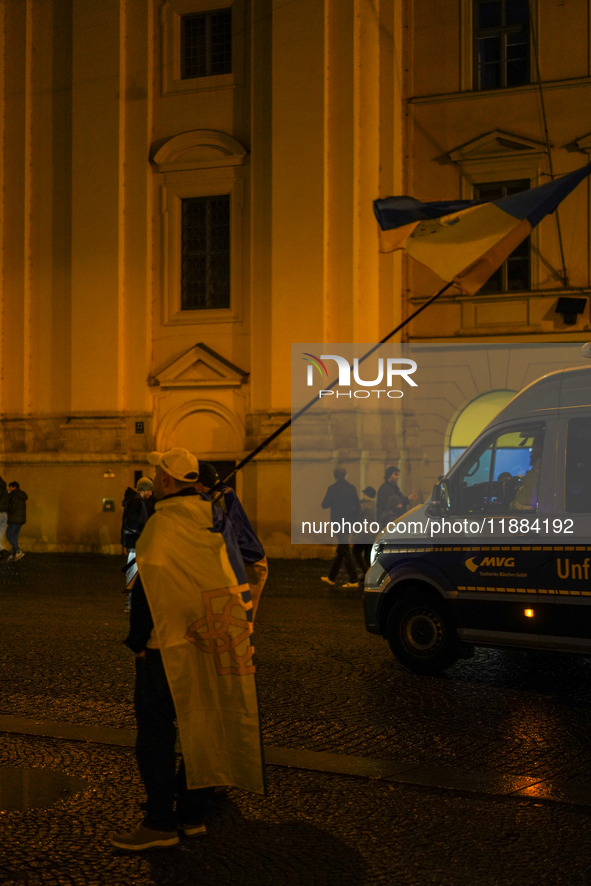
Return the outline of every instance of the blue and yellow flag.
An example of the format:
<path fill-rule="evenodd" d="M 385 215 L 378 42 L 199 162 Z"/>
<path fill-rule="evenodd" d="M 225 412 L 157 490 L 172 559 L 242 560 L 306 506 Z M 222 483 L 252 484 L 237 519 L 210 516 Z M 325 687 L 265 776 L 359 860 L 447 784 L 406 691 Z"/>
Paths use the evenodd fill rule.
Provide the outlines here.
<path fill-rule="evenodd" d="M 411 197 L 391 197 L 374 201 L 374 210 L 380 226 L 380 251 L 387 252 L 403 249 L 446 281 L 453 282 L 465 293 L 474 294 L 544 217 L 555 210 L 560 203 L 591 171 L 591 163 L 582 168 L 538 187 L 492 201 L 466 200 L 424 203 Z"/>

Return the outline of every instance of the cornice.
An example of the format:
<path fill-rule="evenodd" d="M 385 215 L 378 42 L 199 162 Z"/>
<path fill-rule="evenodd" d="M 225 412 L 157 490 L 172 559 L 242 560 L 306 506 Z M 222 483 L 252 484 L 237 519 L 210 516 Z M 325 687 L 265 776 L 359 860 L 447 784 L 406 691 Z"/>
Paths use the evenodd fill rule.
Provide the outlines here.
<path fill-rule="evenodd" d="M 495 98 L 539 92 L 539 84 L 533 83 L 522 86 L 490 90 L 481 90 L 459 91 L 451 93 L 426 95 L 427 96 L 413 96 L 406 99 L 407 104 L 413 105 L 434 104 L 445 102 L 468 101 L 482 101 Z M 545 92 L 563 89 L 582 87 L 591 85 L 591 77 L 584 77 L 565 80 L 543 82 L 542 86 Z"/>

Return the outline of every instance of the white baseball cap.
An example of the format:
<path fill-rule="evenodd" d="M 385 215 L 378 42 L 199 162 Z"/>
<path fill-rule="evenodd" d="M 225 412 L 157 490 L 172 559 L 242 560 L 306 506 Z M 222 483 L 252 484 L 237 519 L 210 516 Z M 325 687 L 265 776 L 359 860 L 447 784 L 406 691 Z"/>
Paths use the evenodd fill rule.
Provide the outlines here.
<path fill-rule="evenodd" d="M 198 459 L 191 453 L 185 449 L 181 448 L 173 448 L 163 453 L 155 451 L 148 454 L 148 463 L 155 466 L 160 466 L 163 470 L 178 481 L 188 483 L 196 483 L 199 476 L 199 470 Z"/>

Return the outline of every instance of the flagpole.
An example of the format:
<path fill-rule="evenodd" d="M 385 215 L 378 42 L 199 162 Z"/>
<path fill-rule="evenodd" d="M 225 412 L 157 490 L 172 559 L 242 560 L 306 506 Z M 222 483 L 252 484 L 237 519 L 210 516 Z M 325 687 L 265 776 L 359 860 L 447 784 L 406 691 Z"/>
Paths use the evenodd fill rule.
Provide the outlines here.
<path fill-rule="evenodd" d="M 303 407 L 286 421 L 251 452 L 231 471 L 218 482 L 223 483 L 233 476 L 254 458 L 274 440 L 284 432 L 294 422 L 317 402 L 318 398 L 314 397 Z M 450 281 L 424 303 L 368 351 L 363 357 L 358 360 L 358 364 L 363 362 L 381 346 L 401 330 L 425 309 L 434 302 L 452 286 L 454 281 Z M 325 390 L 331 390 L 338 382 L 337 376 Z"/>

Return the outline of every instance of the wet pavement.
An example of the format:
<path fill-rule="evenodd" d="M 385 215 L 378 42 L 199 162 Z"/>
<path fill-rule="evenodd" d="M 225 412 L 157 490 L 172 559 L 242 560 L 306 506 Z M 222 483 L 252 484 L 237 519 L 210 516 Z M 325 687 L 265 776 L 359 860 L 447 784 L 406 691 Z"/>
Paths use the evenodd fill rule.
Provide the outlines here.
<path fill-rule="evenodd" d="M 21 562 L 0 567 L 0 766 L 23 770 L 43 768 L 88 782 L 47 808 L 0 812 L 0 884 L 267 884 L 459 884 L 591 884 L 591 660 L 482 650 L 437 678 L 412 675 L 401 668 L 382 639 L 365 633 L 358 592 L 328 588 L 319 581 L 327 566 L 320 561 L 275 562 L 258 613 L 255 633 L 260 701 L 270 789 L 267 799 L 232 790 L 209 817 L 207 837 L 184 840 L 178 849 L 128 856 L 110 847 L 108 835 L 138 823 L 143 795 L 133 761 L 132 658 L 121 642 L 126 626 L 119 557 L 28 554 Z"/>

